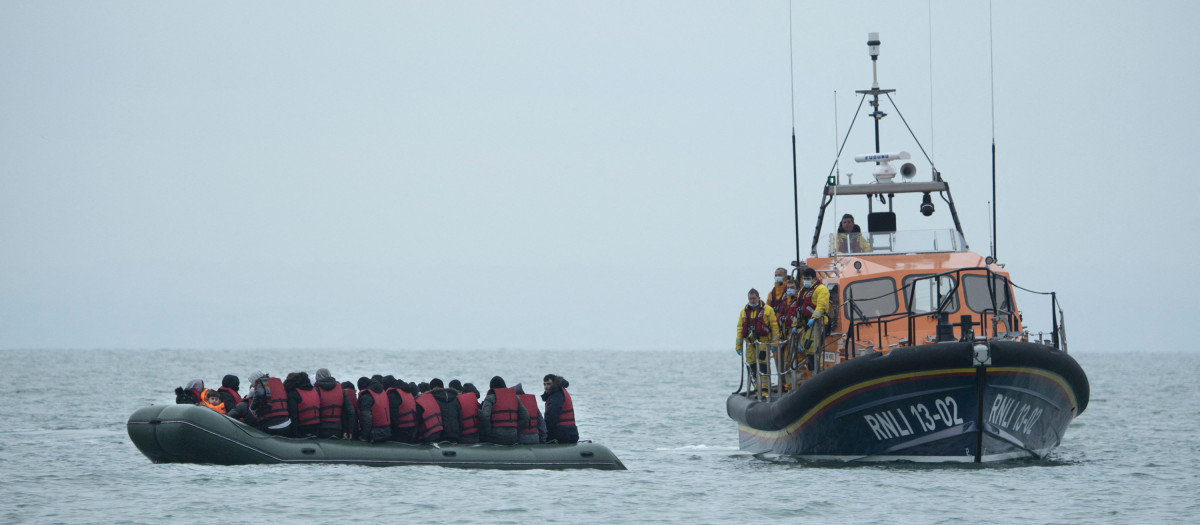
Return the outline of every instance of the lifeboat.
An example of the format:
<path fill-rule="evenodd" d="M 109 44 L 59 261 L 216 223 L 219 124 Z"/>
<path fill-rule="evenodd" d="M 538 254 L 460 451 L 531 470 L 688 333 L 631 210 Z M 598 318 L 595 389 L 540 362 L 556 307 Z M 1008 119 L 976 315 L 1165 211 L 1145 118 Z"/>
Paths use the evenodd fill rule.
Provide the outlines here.
<path fill-rule="evenodd" d="M 1068 353 L 1062 311 L 1056 294 L 1037 292 L 1018 285 L 994 255 L 985 257 L 969 250 L 947 182 L 928 157 L 930 179 L 917 181 L 917 166 L 906 161 L 898 170 L 889 163 L 910 160 L 909 152 L 881 152 L 878 145 L 881 95 L 891 102 L 892 89 L 880 89 L 876 81 L 871 89 L 857 91 L 874 109 L 876 152 L 855 156 L 855 161 L 875 164 L 872 182 L 844 184 L 832 170 L 825 183 L 809 258 L 793 262 L 793 276 L 810 267 L 830 292 L 830 314 L 812 327 L 801 326 L 768 343 L 772 357 L 769 373 L 743 366 L 742 388 L 727 398 L 727 414 L 737 423 L 740 449 L 757 454 L 777 454 L 812 460 L 859 461 L 982 462 L 1045 457 L 1060 443 L 1071 421 L 1087 408 L 1090 387 L 1084 371 Z M 928 217 L 935 212 L 934 195 L 946 205 L 953 226 L 942 230 L 900 230 L 893 201 L 921 198 L 914 210 Z M 864 199 L 868 201 L 867 232 L 837 225 L 834 232 L 821 235 L 827 207 L 836 200 Z M 1050 330 L 1031 332 L 1016 302 L 1018 294 L 1046 301 L 1050 307 Z M 873 65 L 878 55 L 878 35 L 869 36 Z"/>
<path fill-rule="evenodd" d="M 135 411 L 127 423 L 127 431 L 135 446 L 154 463 L 197 463 L 229 465 L 292 463 L 296 464 L 323 463 L 381 466 L 430 465 L 449 467 L 481 469 L 583 469 L 625 470 L 624 464 L 607 448 L 596 443 L 520 445 L 505 446 L 490 444 L 449 444 L 419 445 L 400 443 L 370 443 L 351 440 L 301 439 L 273 436 L 207 408 L 188 404 L 150 406 Z"/>

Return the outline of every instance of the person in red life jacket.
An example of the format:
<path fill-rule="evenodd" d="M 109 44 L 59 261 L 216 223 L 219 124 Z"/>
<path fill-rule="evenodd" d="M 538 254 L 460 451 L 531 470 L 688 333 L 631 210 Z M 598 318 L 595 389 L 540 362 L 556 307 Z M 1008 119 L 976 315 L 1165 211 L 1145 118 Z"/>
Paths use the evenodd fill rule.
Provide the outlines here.
<path fill-rule="evenodd" d="M 388 375 L 383 378 L 383 382 L 389 401 L 389 415 L 392 425 L 390 441 L 406 443 L 416 443 L 418 424 L 415 397 L 412 393 L 408 383 Z"/>
<path fill-rule="evenodd" d="M 288 398 L 286 390 L 281 380 L 259 372 L 251 373 L 250 379 L 252 394 L 252 398 L 249 408 L 254 414 L 258 428 L 270 434 L 287 436 L 291 434 L 291 419 L 288 413 Z"/>
<path fill-rule="evenodd" d="M 479 392 L 470 382 L 463 386 L 456 378 L 449 383 L 448 387 L 457 392 L 456 399 L 459 405 L 461 428 L 461 435 L 458 443 L 467 444 L 480 443 L 479 410 Z"/>
<path fill-rule="evenodd" d="M 461 438 L 462 430 L 461 411 L 456 391 L 444 388 L 443 380 L 435 378 L 430 381 L 431 391 L 440 408 L 442 428 L 441 442 L 458 443 Z"/>
<path fill-rule="evenodd" d="M 176 399 L 176 404 L 202 404 L 202 391 L 205 389 L 203 379 L 193 379 L 188 382 L 185 387 L 178 387 L 175 389 Z"/>
<path fill-rule="evenodd" d="M 376 443 L 389 440 L 391 433 L 391 428 L 389 412 L 389 402 L 382 383 L 382 376 L 376 375 L 369 379 L 362 376 L 358 381 L 359 391 L 358 396 L 359 404 L 360 440 Z"/>
<path fill-rule="evenodd" d="M 255 384 L 263 374 L 259 371 L 254 371 L 248 377 L 249 388 L 246 396 L 231 409 L 226 412 L 226 415 L 252 426 L 259 427 L 260 423 L 251 407 L 256 403 L 255 397 L 256 391 Z"/>
<path fill-rule="evenodd" d="M 210 389 L 206 389 L 201 392 L 201 406 L 208 408 L 222 414 L 226 413 L 225 405 L 224 404 L 215 390 Z"/>
<path fill-rule="evenodd" d="M 314 389 L 307 372 L 296 372 L 288 375 L 284 381 L 284 386 L 287 391 L 288 399 L 288 413 L 292 421 L 293 437 L 315 437 L 320 427 L 320 396 Z"/>
<path fill-rule="evenodd" d="M 354 419 L 352 423 L 351 435 L 351 439 L 356 440 L 359 438 L 359 432 L 360 418 L 358 409 L 359 405 L 355 384 L 349 381 L 345 381 L 341 383 L 343 391 L 350 399 L 355 410 Z"/>
<path fill-rule="evenodd" d="M 232 411 L 238 404 L 242 402 L 242 398 L 238 391 L 240 383 L 238 377 L 232 374 L 226 374 L 222 380 L 222 386 L 216 390 L 226 408 L 226 413 Z"/>
<path fill-rule="evenodd" d="M 786 284 L 788 280 L 787 271 L 782 267 L 775 269 L 774 276 L 773 287 L 769 293 L 766 301 L 778 314 L 786 302 Z"/>
<path fill-rule="evenodd" d="M 547 439 L 547 427 L 544 419 L 538 407 L 537 398 L 534 394 L 525 394 L 521 383 L 513 387 L 520 401 L 530 416 L 528 423 L 518 429 L 518 444 L 538 444 L 545 443 Z"/>
<path fill-rule="evenodd" d="M 768 386 L 768 375 L 770 371 L 770 355 L 774 345 L 779 342 L 779 326 L 774 309 L 760 301 L 758 290 L 752 289 L 747 294 L 748 302 L 739 315 L 735 350 L 739 355 L 743 355 L 743 346 L 745 346 L 745 360 L 752 379 L 764 393 Z"/>
<path fill-rule="evenodd" d="M 529 413 L 520 402 L 514 390 L 505 386 L 505 381 L 499 376 L 494 376 L 491 380 L 489 390 L 480 408 L 479 414 L 481 437 L 482 441 L 503 445 L 513 445 L 519 442 L 519 428 L 528 424 Z"/>
<path fill-rule="evenodd" d="M 327 439 L 351 439 L 356 421 L 357 411 L 353 400 L 350 395 L 331 375 L 328 369 L 322 367 L 316 371 L 314 389 L 319 398 L 319 426 L 316 434 L 318 438 Z"/>
<path fill-rule="evenodd" d="M 440 402 L 433 394 L 443 390 L 440 379 L 438 385 L 434 386 L 433 382 L 429 382 L 429 389 L 421 394 L 416 399 L 416 415 L 418 422 L 418 431 L 417 442 L 422 443 L 434 443 L 441 440 L 444 428 Z"/>
<path fill-rule="evenodd" d="M 567 388 L 570 384 L 565 378 L 552 374 L 546 374 L 543 382 L 545 390 L 541 397 L 545 403 L 545 410 L 544 414 L 547 431 L 547 443 L 578 443 L 579 435 L 575 420 L 572 401 Z"/>

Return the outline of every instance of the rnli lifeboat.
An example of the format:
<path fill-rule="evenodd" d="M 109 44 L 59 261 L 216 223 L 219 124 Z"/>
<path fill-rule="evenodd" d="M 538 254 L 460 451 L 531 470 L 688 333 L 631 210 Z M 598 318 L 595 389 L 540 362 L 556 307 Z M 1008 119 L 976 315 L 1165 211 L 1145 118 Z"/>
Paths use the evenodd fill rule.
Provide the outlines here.
<path fill-rule="evenodd" d="M 1055 294 L 1035 291 L 1018 284 L 1001 263 L 969 250 L 947 182 L 928 157 L 930 178 L 919 181 L 910 153 L 879 151 L 880 97 L 890 102 L 893 89 L 879 89 L 877 81 L 871 89 L 857 91 L 874 109 L 876 152 L 855 156 L 857 162 L 874 163 L 874 181 L 844 184 L 832 171 L 825 183 L 809 258 L 793 263 L 795 276 L 802 267 L 812 268 L 830 292 L 830 314 L 810 327 L 801 326 L 771 342 L 772 361 L 769 374 L 744 366 L 742 388 L 727 398 L 727 413 L 738 425 L 740 449 L 757 454 L 779 454 L 812 460 L 948 462 L 982 462 L 1045 457 L 1060 443 L 1071 421 L 1087 408 L 1090 387 L 1084 371 L 1068 353 L 1062 311 Z M 828 205 L 843 199 L 860 207 L 864 198 L 868 201 L 867 231 L 846 231 L 838 222 L 834 232 L 821 235 Z M 935 212 L 934 196 L 946 206 L 952 226 L 939 230 L 904 230 L 895 209 L 911 209 L 928 217 Z M 1040 300 L 1050 307 L 1049 329 L 1038 333 L 1029 327 L 1015 300 Z M 869 36 L 873 65 L 878 54 L 878 36 Z"/>

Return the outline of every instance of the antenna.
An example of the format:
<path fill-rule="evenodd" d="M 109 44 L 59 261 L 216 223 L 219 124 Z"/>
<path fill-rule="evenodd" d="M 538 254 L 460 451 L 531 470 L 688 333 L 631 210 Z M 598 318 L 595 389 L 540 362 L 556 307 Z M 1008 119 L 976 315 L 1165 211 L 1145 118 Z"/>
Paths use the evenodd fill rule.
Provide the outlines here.
<path fill-rule="evenodd" d="M 995 129 L 994 72 L 994 58 L 992 30 L 992 2 L 989 0 L 989 64 L 991 103 L 992 153 L 992 200 L 991 204 L 992 210 L 992 256 L 993 260 L 997 260 L 997 219 L 996 215 L 997 211 L 996 192 L 996 152 Z"/>
<path fill-rule="evenodd" d="M 929 33 L 929 73 L 930 95 L 930 151 L 935 152 L 934 143 L 934 98 L 933 65 L 932 27 L 932 15 L 931 0 L 928 0 L 927 6 Z M 936 158 L 936 154 L 931 152 L 931 158 Z"/>
<path fill-rule="evenodd" d="M 795 130 L 794 77 L 793 40 L 792 1 L 789 0 L 789 67 L 791 91 L 792 133 L 793 181 L 794 214 L 795 228 L 796 254 L 795 260 L 798 265 L 801 260 L 800 253 L 800 239 L 798 201 L 798 188 L 796 138 Z"/>

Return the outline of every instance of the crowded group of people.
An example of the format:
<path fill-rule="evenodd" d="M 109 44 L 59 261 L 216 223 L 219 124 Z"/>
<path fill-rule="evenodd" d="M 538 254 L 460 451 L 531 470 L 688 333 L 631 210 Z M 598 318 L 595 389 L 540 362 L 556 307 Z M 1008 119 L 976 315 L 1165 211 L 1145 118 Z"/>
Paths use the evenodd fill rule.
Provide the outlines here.
<path fill-rule="evenodd" d="M 491 443 L 503 445 L 578 442 L 578 435 L 568 381 L 560 376 L 548 374 L 544 377 L 542 398 L 544 410 L 539 410 L 536 395 L 525 393 L 521 384 L 509 388 L 500 376 L 492 377 L 486 395 L 472 385 L 455 379 L 446 384 L 438 377 L 420 385 L 403 381 L 391 375 L 358 378 L 357 384 L 337 381 L 326 368 L 315 371 L 315 381 L 305 372 L 294 372 L 281 379 L 256 371 L 248 376 L 248 387 L 244 396 L 239 392 L 240 382 L 236 375 L 225 375 L 220 388 L 206 389 L 202 379 L 194 379 L 176 390 L 176 403 L 200 405 L 275 435 L 298 438 L 353 439 L 371 442 L 436 443 Z"/>
<path fill-rule="evenodd" d="M 756 289 L 750 289 L 747 295 L 748 302 L 739 314 L 735 351 L 744 356 L 751 381 L 751 389 L 765 395 L 770 386 L 771 360 L 774 359 L 781 377 L 779 382 L 783 391 L 787 391 L 811 375 L 817 364 L 814 357 L 830 320 L 830 291 L 823 285 L 814 269 L 802 266 L 798 269 L 799 279 L 789 276 L 785 268 L 776 268 L 774 275 L 774 283 L 764 302 Z M 799 359 L 802 354 L 808 358 Z"/>

